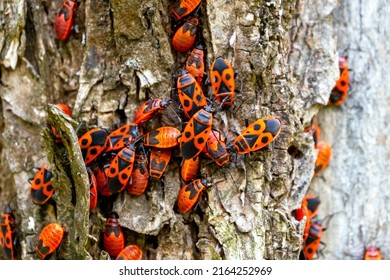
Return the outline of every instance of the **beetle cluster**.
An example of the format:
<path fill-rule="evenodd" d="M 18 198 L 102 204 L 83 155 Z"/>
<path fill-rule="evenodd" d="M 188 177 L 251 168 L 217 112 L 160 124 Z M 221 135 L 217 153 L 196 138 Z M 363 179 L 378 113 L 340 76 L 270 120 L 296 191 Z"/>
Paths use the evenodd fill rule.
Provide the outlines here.
<path fill-rule="evenodd" d="M 227 146 L 221 132 L 212 127 L 213 115 L 197 81 L 190 74 L 186 73 L 178 77 L 178 95 L 183 107 L 192 108 L 188 111 L 182 110 L 188 121 L 182 131 L 172 126 L 164 126 L 144 133 L 143 125 L 167 107 L 169 103 L 159 99 L 151 98 L 143 103 L 138 109 L 135 114 L 133 123 L 124 125 L 110 132 L 102 128 L 93 128 L 79 138 L 79 144 L 86 166 L 98 165 L 96 175 L 90 172 L 92 178 L 96 177 L 96 188 L 98 193 L 103 196 L 110 196 L 118 193 L 126 189 L 129 194 L 137 196 L 143 194 L 148 185 L 149 178 L 160 179 L 163 175 L 171 159 L 173 147 L 179 146 L 182 158 L 181 171 L 181 179 L 187 183 L 180 191 L 178 197 L 178 207 L 181 212 L 186 212 L 192 208 L 201 192 L 205 188 L 206 180 L 198 178 L 201 153 L 210 158 L 221 167 L 230 160 L 229 153 L 236 153 L 244 154 L 258 150 L 269 144 L 279 135 L 281 127 L 279 120 L 271 116 L 262 118 L 251 124 Z M 204 105 L 200 102 L 204 97 Z"/>
<path fill-rule="evenodd" d="M 198 44 L 187 58 L 184 70 L 179 73 L 176 86 L 177 90 L 177 95 L 183 115 L 183 122 L 187 122 L 180 135 L 179 143 L 181 155 L 183 159 L 181 166 L 181 179 L 189 184 L 181 188 L 178 198 L 178 207 L 180 211 L 185 213 L 191 209 L 198 199 L 201 192 L 205 189 L 207 180 L 196 178 L 199 169 L 201 153 L 212 160 L 219 166 L 223 166 L 230 161 L 230 153 L 234 152 L 244 154 L 258 150 L 272 142 L 280 133 L 281 125 L 278 119 L 271 116 L 260 119 L 250 125 L 232 141 L 231 145 L 226 145 L 226 140 L 222 132 L 213 127 L 213 118 L 212 101 L 208 100 L 202 91 L 202 83 L 205 76 L 204 50 L 202 45 Z M 235 72 L 229 60 L 219 56 L 211 65 L 208 77 L 214 100 L 218 102 L 216 111 L 220 108 L 234 104 L 235 98 Z M 175 33 L 172 42 L 173 47 L 176 51 L 183 52 L 189 51 L 195 42 L 199 20 L 189 15 L 200 5 L 201 0 L 183 1 L 177 0 L 173 6 L 171 13 L 177 22 L 185 21 Z"/>
<path fill-rule="evenodd" d="M 88 172 L 90 183 L 90 209 L 95 208 L 98 202 L 98 195 L 110 196 L 126 189 L 130 195 L 138 196 L 144 193 L 150 178 L 161 179 L 173 154 L 172 149 L 178 146 L 183 159 L 181 165 L 181 180 L 186 182 L 179 192 L 177 202 L 179 210 L 185 213 L 193 207 L 207 184 L 207 180 L 199 178 L 200 157 L 204 156 L 212 160 L 220 167 L 231 161 L 231 153 L 245 154 L 258 150 L 272 142 L 280 133 L 280 122 L 271 116 L 260 119 L 250 125 L 228 145 L 222 132 L 213 127 L 213 115 L 211 102 L 203 95 L 202 84 L 205 76 L 204 47 L 200 44 L 194 48 L 186 61 L 185 70 L 181 71 L 177 79 L 177 95 L 183 117 L 182 121 L 187 123 L 182 131 L 174 127 L 168 126 L 158 128 L 150 132 L 143 133 L 143 124 L 154 117 L 168 106 L 170 102 L 157 98 L 148 100 L 140 106 L 135 115 L 134 123 L 124 125 L 110 132 L 101 128 L 95 128 L 80 137 L 79 143 Z M 201 0 L 177 0 L 170 11 L 178 27 L 173 36 L 172 45 L 174 50 L 184 53 L 190 51 L 195 43 L 200 23 L 199 18 L 190 15 L 201 5 Z M 320 220 L 314 220 L 318 212 L 320 202 L 318 197 L 305 195 L 300 209 L 295 210 L 295 217 L 299 222 L 306 215 L 303 252 L 305 259 L 312 259 L 319 247 L 323 229 Z M 210 67 L 209 78 L 214 98 L 220 105 L 217 109 L 234 104 L 235 94 L 235 73 L 228 59 L 218 57 Z M 127 253 L 137 257 L 123 257 L 129 259 L 135 259 L 142 256 L 140 249 L 129 246 L 124 248 L 124 238 L 119 223 L 117 214 L 113 212 L 107 220 L 104 238 L 104 247 L 111 257 L 122 257 L 121 250 L 130 247 Z M 54 192 L 51 182 L 53 175 L 45 164 L 36 174 L 31 184 L 31 195 L 35 204 L 45 204 Z M 59 40 L 66 41 L 70 34 L 77 8 L 77 0 L 65 0 L 55 20 L 54 29 Z M 346 57 L 339 57 L 340 76 L 331 93 L 328 104 L 340 107 L 346 98 L 349 87 L 349 71 Z M 314 175 L 319 175 L 329 164 L 333 150 L 328 143 L 320 140 L 320 128 L 312 124 L 308 130 L 312 133 L 318 154 L 315 164 Z M 7 211 L 3 216 L 1 226 L 7 229 L 7 235 L 14 235 L 10 215 Z M 380 258 L 379 249 L 369 246 L 364 259 Z M 0 245 L 10 249 L 6 256 L 13 254 L 12 246 L 6 247 L 4 234 L 0 238 Z M 52 128 L 56 143 L 61 143 L 61 138 Z M 52 227 L 53 232 L 63 233 L 63 227 Z M 37 250 L 40 256 L 46 257 L 46 253 L 39 253 L 42 249 L 38 243 Z M 63 111 L 71 117 L 70 111 L 63 107 Z M 39 240 L 45 240 L 44 229 Z M 90 166 L 97 163 L 97 167 L 94 171 Z"/>
<path fill-rule="evenodd" d="M 250 125 L 227 146 L 219 131 L 212 127 L 212 113 L 201 106 L 196 110 L 186 113 L 191 117 L 182 132 L 177 128 L 168 126 L 161 127 L 143 134 L 143 124 L 154 117 L 168 106 L 168 102 L 158 99 L 151 98 L 142 104 L 135 114 L 133 123 L 124 125 L 110 132 L 102 128 L 92 128 L 79 137 L 78 143 L 88 172 L 90 184 L 90 209 L 96 208 L 98 195 L 109 196 L 116 194 L 126 189 L 129 194 L 137 196 L 143 194 L 148 184 L 150 176 L 156 179 L 161 178 L 171 158 L 172 148 L 179 146 L 183 160 L 181 168 L 181 177 L 187 184 L 183 186 L 178 195 L 178 207 L 181 212 L 186 212 L 193 207 L 206 184 L 206 180 L 197 178 L 201 153 L 209 157 L 221 167 L 230 160 L 229 152 L 235 152 L 243 154 L 255 151 L 269 144 L 279 135 L 281 127 L 279 121 L 271 116 L 260 119 Z M 34 203 L 43 204 L 49 201 L 54 192 L 52 181 L 53 176 L 46 163 L 35 175 L 31 182 L 31 195 Z M 119 253 L 124 247 L 124 239 L 116 213 L 112 213 L 107 221 L 104 237 L 104 246 L 111 257 L 123 256 Z M 55 224 L 51 224 L 41 232 L 36 251 L 43 259 L 59 245 L 65 228 Z M 182 87 L 178 90 L 183 94 L 195 95 L 185 88 L 182 82 L 183 76 L 179 76 L 178 82 Z M 69 108 L 61 103 L 56 105 L 71 117 L 71 112 Z M 52 127 L 54 142 L 61 143 L 61 137 Z M 196 79 L 189 74 L 185 74 L 187 79 L 191 79 L 192 83 L 197 84 Z M 193 85 L 189 89 L 196 90 L 199 85 Z M 46 244 L 54 244 L 48 251 Z M 54 238 L 51 243 L 47 238 Z M 135 251 L 134 247 L 126 249 Z M 52 230 L 51 235 L 46 232 Z"/>

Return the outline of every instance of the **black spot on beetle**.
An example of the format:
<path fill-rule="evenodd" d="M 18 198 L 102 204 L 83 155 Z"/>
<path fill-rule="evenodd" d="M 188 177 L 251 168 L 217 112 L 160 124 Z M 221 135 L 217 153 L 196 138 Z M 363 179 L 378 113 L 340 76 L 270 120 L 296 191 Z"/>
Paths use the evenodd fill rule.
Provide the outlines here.
<path fill-rule="evenodd" d="M 254 126 L 254 130 L 256 131 L 260 130 L 261 126 L 262 125 L 256 124 Z"/>
<path fill-rule="evenodd" d="M 91 150 L 90 148 L 90 154 L 92 155 L 96 155 L 98 152 L 96 148 L 92 148 Z"/>

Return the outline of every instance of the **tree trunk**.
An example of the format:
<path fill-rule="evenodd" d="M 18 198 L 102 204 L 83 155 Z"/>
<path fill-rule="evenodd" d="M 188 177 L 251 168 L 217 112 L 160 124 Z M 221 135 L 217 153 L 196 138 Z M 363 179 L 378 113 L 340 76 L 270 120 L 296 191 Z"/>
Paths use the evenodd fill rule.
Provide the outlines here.
<path fill-rule="evenodd" d="M 331 216 L 327 229 L 324 233 L 323 240 L 327 245 L 323 252 L 322 258 L 329 259 L 362 259 L 365 249 L 369 246 L 375 246 L 380 248 L 384 260 L 390 257 L 389 238 L 390 223 L 388 198 L 390 189 L 387 187 L 389 174 L 389 141 L 387 135 L 389 128 L 388 117 L 389 91 L 388 72 L 386 68 L 390 59 L 389 30 L 388 16 L 390 11 L 390 1 L 354 1 L 344 0 L 334 12 L 335 23 L 334 28 L 334 33 L 337 39 L 337 47 L 341 53 L 348 56 L 350 72 L 350 93 L 341 108 L 326 107 L 320 110 L 318 117 L 318 122 L 323 132 L 321 137 L 330 143 L 333 149 L 333 157 L 329 166 L 320 177 L 314 179 L 309 191 L 318 193 L 322 201 L 321 208 L 322 217 Z"/>
<path fill-rule="evenodd" d="M 54 258 L 63 259 L 107 258 L 102 249 L 102 234 L 108 210 L 116 210 L 127 239 L 126 244 L 138 244 L 143 250 L 145 259 L 297 259 L 301 249 L 304 221 L 298 223 L 290 213 L 298 207 L 311 182 L 316 154 L 311 136 L 302 132 L 320 108 L 326 105 L 331 90 L 338 76 L 336 44 L 332 12 L 336 5 L 333 1 L 284 0 L 264 1 L 203 1 L 197 13 L 200 18 L 200 40 L 206 47 L 206 65 L 210 66 L 216 57 L 223 56 L 230 60 L 239 74 L 236 81 L 241 91 L 234 106 L 215 112 L 213 125 L 225 133 L 231 141 L 235 131 L 243 131 L 246 117 L 251 122 L 268 115 L 275 115 L 282 122 L 282 132 L 275 142 L 263 149 L 246 156 L 234 155 L 228 165 L 221 168 L 203 158 L 200 177 L 206 178 L 212 183 L 201 198 L 197 207 L 188 214 L 180 214 L 175 205 L 180 186 L 180 151 L 176 150 L 163 179 L 151 181 L 145 193 L 137 198 L 125 192 L 111 198 L 100 198 L 98 208 L 88 213 L 88 182 L 74 130 L 80 123 L 85 123 L 87 128 L 100 127 L 110 130 L 119 125 L 133 121 L 134 114 L 141 102 L 150 97 L 173 98 L 171 109 L 178 111 L 179 105 L 174 92 L 176 74 L 183 66 L 188 53 L 176 53 L 170 45 L 177 26 L 169 13 L 174 1 L 85 0 L 80 3 L 71 37 L 65 43 L 56 39 L 53 28 L 54 16 L 61 6 L 61 1 L 0 0 L 0 15 L 4 18 L 0 38 L 1 64 L 1 149 L 0 206 L 10 205 L 16 216 L 19 240 L 18 259 L 36 259 L 35 247 L 40 230 L 49 222 L 58 221 L 65 225 L 68 233 Z M 33 167 L 40 167 L 48 161 L 54 174 L 55 205 L 37 206 L 31 202 L 28 179 L 34 175 Z M 165 125 L 183 127 L 171 110 L 167 109 L 144 127 L 146 131 Z M 64 134 L 64 146 L 58 147 L 50 138 L 47 122 Z M 48 104 L 65 103 L 73 108 L 73 121 Z M 327 131 L 342 129 L 339 124 Z M 333 160 L 331 168 L 336 168 L 337 161 Z"/>

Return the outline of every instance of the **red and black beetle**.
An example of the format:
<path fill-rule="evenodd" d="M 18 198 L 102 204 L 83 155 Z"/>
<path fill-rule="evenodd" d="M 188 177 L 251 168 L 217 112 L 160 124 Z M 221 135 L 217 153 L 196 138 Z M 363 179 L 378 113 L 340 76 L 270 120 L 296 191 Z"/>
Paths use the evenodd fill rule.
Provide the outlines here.
<path fill-rule="evenodd" d="M 6 206 L 6 208 L 0 219 L 0 246 L 2 249 L 5 255 L 6 259 L 11 260 L 15 260 L 16 256 L 16 250 L 17 238 L 15 224 L 15 217 L 12 213 L 10 208 Z"/>
<path fill-rule="evenodd" d="M 63 238 L 65 230 L 64 227 L 57 223 L 52 223 L 44 227 L 39 236 L 37 245 L 36 246 L 36 251 L 41 258 L 41 259 L 45 259 L 48 255 L 54 252 L 59 246 Z"/>
<path fill-rule="evenodd" d="M 62 7 L 57 14 L 55 20 L 54 25 L 54 29 L 57 36 L 61 41 L 66 41 L 68 38 L 71 32 L 73 25 L 75 14 L 77 7 L 77 1 L 75 0 L 65 0 L 62 5 Z"/>
<path fill-rule="evenodd" d="M 119 222 L 119 217 L 117 213 L 115 212 L 111 212 L 109 217 L 106 222 L 104 235 L 103 239 L 104 243 L 104 250 L 112 257 L 116 257 L 124 248 L 125 243 L 125 239 L 120 225 Z"/>

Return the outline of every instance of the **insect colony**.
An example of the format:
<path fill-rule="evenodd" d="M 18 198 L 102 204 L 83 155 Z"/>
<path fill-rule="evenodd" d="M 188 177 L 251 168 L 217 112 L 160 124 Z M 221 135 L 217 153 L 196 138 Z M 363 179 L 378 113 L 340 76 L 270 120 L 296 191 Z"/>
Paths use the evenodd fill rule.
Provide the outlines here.
<path fill-rule="evenodd" d="M 199 19 L 192 15 L 202 0 L 183 1 L 177 0 L 170 12 L 178 23 L 182 23 L 173 36 L 172 43 L 173 49 L 179 52 L 191 52 L 182 71 L 178 74 L 176 86 L 177 93 L 176 97 L 181 106 L 182 123 L 186 123 L 182 131 L 173 126 L 164 126 L 151 131 L 144 131 L 144 124 L 170 106 L 171 101 L 152 97 L 139 106 L 132 123 L 123 125 L 112 131 L 97 127 L 91 129 L 79 137 L 79 144 L 89 177 L 90 187 L 90 210 L 98 206 L 98 197 L 108 197 L 126 190 L 130 195 L 138 196 L 144 193 L 151 178 L 161 179 L 172 157 L 172 150 L 178 147 L 183 159 L 181 165 L 181 178 L 184 183 L 178 194 L 177 201 L 178 210 L 185 213 L 191 210 L 196 204 L 201 194 L 208 187 L 208 181 L 199 174 L 201 157 L 209 158 L 220 167 L 231 161 L 231 154 L 247 154 L 261 149 L 276 139 L 281 132 L 281 122 L 273 116 L 265 116 L 249 125 L 233 139 L 226 139 L 222 132 L 213 126 L 213 113 L 228 108 L 234 104 L 236 90 L 234 70 L 229 60 L 219 56 L 212 64 L 206 81 L 204 50 L 202 45 L 194 46 L 198 31 Z M 317 215 L 320 202 L 318 197 L 306 195 L 301 208 L 294 211 L 295 218 L 299 221 L 306 217 L 306 224 L 303 238 L 304 242 L 302 253 L 305 259 L 312 259 L 319 246 L 323 229 L 320 221 L 312 219 Z M 120 226 L 118 214 L 112 211 L 107 219 L 103 239 L 103 248 L 111 258 L 133 260 L 142 259 L 142 250 L 136 245 L 126 245 L 124 235 Z M 55 189 L 52 185 L 53 175 L 46 163 L 38 171 L 30 182 L 32 202 L 39 206 L 49 202 Z M 59 247 L 67 229 L 56 222 L 45 226 L 40 233 L 36 247 L 36 252 L 41 259 L 45 259 Z M 16 239 L 15 218 L 8 207 L 1 218 L 0 244 L 7 259 L 16 259 Z M 78 6 L 77 1 L 66 0 L 56 16 L 54 27 L 57 38 L 62 41 L 67 41 L 71 33 L 76 10 Z M 307 131 L 312 132 L 318 156 L 315 166 L 315 175 L 319 174 L 329 163 L 331 156 L 331 148 L 325 141 L 320 141 L 320 129 L 313 124 Z M 346 58 L 340 58 L 340 78 L 331 94 L 329 105 L 341 106 L 348 92 L 348 70 Z M 202 87 L 209 85 L 213 93 L 212 101 L 204 95 Z M 72 117 L 71 110 L 66 104 L 55 104 L 67 115 Z M 62 142 L 61 135 L 52 127 L 53 138 L 59 146 Z M 375 255 L 374 249 L 370 248 L 367 254 Z"/>

